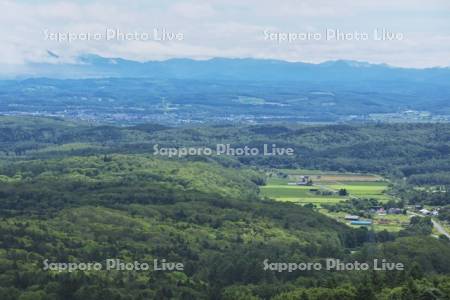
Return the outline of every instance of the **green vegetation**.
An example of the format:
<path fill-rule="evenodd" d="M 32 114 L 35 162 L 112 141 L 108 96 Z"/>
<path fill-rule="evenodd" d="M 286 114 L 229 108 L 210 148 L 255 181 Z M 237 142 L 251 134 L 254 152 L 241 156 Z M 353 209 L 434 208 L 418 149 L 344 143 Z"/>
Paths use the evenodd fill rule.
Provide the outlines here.
<path fill-rule="evenodd" d="M 318 208 L 318 211 L 342 223 L 351 224 L 344 217 L 349 214 L 358 215 L 369 218 L 373 221 L 373 229 L 378 232 L 385 230 L 392 232 L 398 232 L 404 229 L 409 223 L 409 217 L 405 214 L 388 214 L 379 215 L 374 211 L 371 213 L 360 213 L 369 211 L 371 207 L 383 205 L 394 199 L 391 195 L 387 194 L 389 187 L 389 183 L 378 176 L 373 176 L 374 181 L 352 181 L 357 179 L 367 180 L 371 175 L 352 174 L 329 172 L 309 172 L 306 174 L 320 174 L 320 177 L 311 176 L 315 180 L 312 186 L 289 185 L 289 183 L 298 178 L 301 173 L 291 170 L 289 173 L 282 171 L 272 174 L 266 185 L 261 187 L 261 193 L 263 196 L 285 202 L 290 202 L 303 205 L 311 204 Z M 371 201 L 367 201 L 367 205 L 361 205 L 357 199 L 371 199 Z M 356 228 L 357 225 L 350 225 Z"/>
<path fill-rule="evenodd" d="M 383 201 L 389 201 L 392 197 L 385 192 L 388 190 L 388 182 L 382 180 L 379 176 L 373 177 L 375 181 L 355 181 L 359 176 L 361 180 L 366 180 L 372 177 L 369 175 L 351 174 L 331 172 L 317 172 L 299 173 L 304 171 L 302 169 L 296 172 L 292 170 L 288 173 L 281 169 L 279 172 L 271 173 L 266 185 L 261 187 L 261 195 L 281 201 L 287 201 L 302 204 L 312 203 L 319 206 L 325 203 L 338 203 L 344 200 L 355 197 L 364 198 L 371 198 Z M 302 174 L 309 174 L 313 184 L 311 186 L 297 185 L 296 183 Z"/>
<path fill-rule="evenodd" d="M 381 230 L 343 224 L 339 217 L 376 205 L 398 206 L 397 200 L 408 192 L 408 178 L 415 173 L 411 170 L 403 181 L 405 168 L 428 165 L 433 173 L 433 164 L 445 167 L 445 132 L 436 125 L 407 125 L 353 127 L 335 126 L 287 128 L 283 126 L 172 128 L 156 125 L 143 125 L 132 127 L 92 126 L 51 119 L 7 117 L 0 120 L 0 299 L 295 299 L 448 299 L 450 282 L 449 240 L 432 237 L 431 219 L 399 215 L 401 222 L 396 230 Z M 151 155 L 152 146 L 157 143 L 166 146 L 211 146 L 217 141 L 226 142 L 236 139 L 239 144 L 260 145 L 268 141 L 279 141 L 280 145 L 297 147 L 298 157 L 189 157 L 168 159 Z M 405 271 L 287 272 L 263 271 L 264 259 L 276 262 L 317 262 L 331 257 L 347 261 L 367 262 L 380 257 L 405 264 Z M 161 259 L 184 263 L 184 270 L 173 272 L 141 271 L 90 271 L 60 272 L 43 270 L 43 261 L 60 262 L 102 262 L 109 258 L 117 258 L 128 262 Z M 307 173 L 283 170 L 287 166 L 321 170 L 310 186 L 287 185 Z M 374 154 L 369 144 L 377 145 L 385 133 L 390 131 L 399 142 L 382 144 Z M 415 144 L 402 145 L 411 133 Z M 306 203 L 317 204 L 321 209 L 315 209 Z M 339 196 L 339 189 L 349 193 Z M 391 181 L 382 181 L 381 174 Z M 274 201 L 266 198 L 277 198 L 284 201 Z"/>

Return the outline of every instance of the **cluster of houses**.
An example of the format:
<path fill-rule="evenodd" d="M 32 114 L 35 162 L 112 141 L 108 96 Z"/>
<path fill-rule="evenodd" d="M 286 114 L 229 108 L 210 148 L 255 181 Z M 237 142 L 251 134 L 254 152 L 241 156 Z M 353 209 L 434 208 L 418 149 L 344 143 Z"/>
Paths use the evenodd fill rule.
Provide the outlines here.
<path fill-rule="evenodd" d="M 389 214 L 405 214 L 406 210 L 405 209 L 397 208 L 391 208 L 385 209 L 381 206 L 374 206 L 369 209 L 370 214 L 371 213 L 375 213 L 381 216 Z M 352 225 L 372 225 L 372 220 L 361 220 L 359 216 L 355 215 L 346 215 L 344 220 L 350 221 L 351 226 Z"/>
<path fill-rule="evenodd" d="M 438 216 L 440 208 L 439 207 L 432 210 L 425 209 L 422 205 L 415 205 L 414 207 L 416 211 L 417 211 L 423 215 L 428 216 Z"/>
<path fill-rule="evenodd" d="M 382 207 L 374 207 L 370 209 L 370 211 L 379 215 L 394 214 L 403 214 L 407 211 L 405 209 L 397 208 L 393 208 L 385 209 Z M 351 226 L 352 225 L 360 225 L 365 226 L 372 225 L 372 220 L 364 220 L 360 219 L 360 217 L 356 215 L 346 215 L 345 218 L 346 221 L 350 221 Z M 439 208 L 432 210 L 431 211 L 426 209 L 419 205 L 415 207 L 417 211 L 421 213 L 422 215 L 431 216 L 438 216 L 439 214 Z M 389 221 L 382 219 L 381 218 L 380 223 L 386 223 Z"/>
<path fill-rule="evenodd" d="M 374 206 L 369 209 L 370 213 L 375 213 L 379 215 L 396 214 L 405 214 L 407 210 L 399 208 L 394 208 L 384 209 L 383 207 L 379 206 Z"/>
<path fill-rule="evenodd" d="M 424 208 L 418 211 L 420 212 L 420 213 L 427 216 L 437 216 L 439 215 L 439 211 L 437 210 L 433 210 L 431 211 Z"/>
<path fill-rule="evenodd" d="M 399 208 L 390 208 L 386 210 L 385 211 L 382 207 L 377 213 L 378 213 L 378 215 L 395 214 L 402 214 L 406 213 L 406 210 Z"/>

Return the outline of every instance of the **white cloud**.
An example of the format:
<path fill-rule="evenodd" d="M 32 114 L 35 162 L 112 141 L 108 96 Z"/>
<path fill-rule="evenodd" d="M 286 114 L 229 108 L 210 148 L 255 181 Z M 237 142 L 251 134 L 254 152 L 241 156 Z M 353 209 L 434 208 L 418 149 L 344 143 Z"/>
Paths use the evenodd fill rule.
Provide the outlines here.
<path fill-rule="evenodd" d="M 169 12 L 173 12 L 176 16 L 190 18 L 194 19 L 207 18 L 213 17 L 217 14 L 213 7 L 209 3 L 201 2 L 180 2 L 176 3 L 170 7 Z"/>
<path fill-rule="evenodd" d="M 296 61 L 318 62 L 330 59 L 353 59 L 377 62 L 384 62 L 395 65 L 421 67 L 450 65 L 450 28 L 445 18 L 445 13 L 450 13 L 450 2 L 446 0 L 430 0 L 425 3 L 420 0 L 368 0 L 364 1 L 298 0 L 273 1 L 265 0 L 216 0 L 207 2 L 196 0 L 166 2 L 162 1 L 116 1 L 96 0 L 88 2 L 50 1 L 28 2 L 0 0 L 0 40 L 1 46 L 0 65 L 22 65 L 28 61 L 46 61 L 48 49 L 58 53 L 64 59 L 70 59 L 82 53 L 93 53 L 107 56 L 141 60 L 164 59 L 175 57 L 207 58 L 212 57 L 241 57 L 274 58 Z M 341 42 L 317 41 L 278 44 L 264 40 L 263 30 L 292 32 L 321 31 L 330 26 L 344 30 L 371 31 L 373 26 L 384 27 L 403 32 L 407 38 L 400 42 L 349 41 Z M 107 28 L 118 28 L 122 31 L 151 31 L 155 28 L 184 33 L 184 40 L 168 42 L 142 41 L 79 41 L 68 43 L 45 40 L 44 30 L 61 32 L 90 33 L 103 32 Z"/>

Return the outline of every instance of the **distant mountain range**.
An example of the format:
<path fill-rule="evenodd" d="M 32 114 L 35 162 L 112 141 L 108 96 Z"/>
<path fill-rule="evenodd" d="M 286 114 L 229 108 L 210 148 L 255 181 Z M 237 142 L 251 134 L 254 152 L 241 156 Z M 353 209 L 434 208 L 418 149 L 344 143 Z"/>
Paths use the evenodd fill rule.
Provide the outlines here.
<path fill-rule="evenodd" d="M 107 58 L 96 55 L 89 54 L 78 57 L 75 63 L 59 63 L 59 55 L 49 51 L 49 58 L 55 63 L 35 63 L 29 64 L 26 77 L 75 78 L 110 77 L 130 77 L 168 79 L 182 79 L 205 80 L 215 79 L 220 80 L 276 81 L 308 81 L 319 82 L 330 81 L 335 82 L 376 80 L 377 81 L 389 81 L 428 82 L 448 84 L 450 80 L 450 68 L 413 69 L 392 67 L 384 64 L 372 64 L 364 62 L 343 60 L 331 61 L 318 64 L 261 59 L 239 59 L 215 58 L 208 60 L 174 59 L 163 61 L 154 61 L 140 62 L 118 58 Z"/>
<path fill-rule="evenodd" d="M 30 64 L 26 75 L 15 80 L 0 80 L 0 114 L 25 114 L 58 116 L 102 122 L 123 123 L 158 122 L 162 124 L 177 124 L 211 122 L 215 123 L 228 122 L 264 123 L 289 121 L 300 122 L 375 121 L 450 122 L 450 68 L 409 69 L 355 61 L 331 61 L 318 64 L 296 63 L 276 60 L 215 58 L 208 60 L 176 59 L 161 61 L 138 62 L 119 58 L 107 58 L 94 55 L 85 55 L 78 57 L 75 63 L 64 63 L 56 53 L 48 52 L 48 59 L 54 63 Z"/>

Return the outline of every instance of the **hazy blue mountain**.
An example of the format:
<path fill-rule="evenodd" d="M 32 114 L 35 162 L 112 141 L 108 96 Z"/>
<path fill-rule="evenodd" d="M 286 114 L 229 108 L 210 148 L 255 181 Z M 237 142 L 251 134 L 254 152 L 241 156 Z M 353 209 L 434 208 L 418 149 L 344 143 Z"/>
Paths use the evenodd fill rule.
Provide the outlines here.
<path fill-rule="evenodd" d="M 325 62 L 320 64 L 313 64 L 297 62 L 289 62 L 277 60 L 216 58 L 208 60 L 174 59 L 163 61 L 156 61 L 140 62 L 118 58 L 108 58 L 90 54 L 78 57 L 77 63 L 69 64 L 53 63 L 39 64 L 35 63 L 30 65 L 30 75 L 44 77 L 70 78 L 91 77 L 140 77 L 166 79 L 183 79 L 206 80 L 212 79 L 227 80 L 272 81 L 331 81 L 335 82 L 375 80 L 388 81 L 407 81 L 419 82 L 430 81 L 447 84 L 450 80 L 450 68 L 411 69 L 391 67 L 384 64 L 372 64 L 364 62 L 342 60 Z M 57 62 L 58 56 L 52 52 L 51 57 Z"/>
<path fill-rule="evenodd" d="M 381 64 L 371 64 L 363 62 L 339 60 L 319 64 L 295 63 L 273 60 L 215 58 L 209 60 L 173 59 L 165 61 L 138 62 L 119 58 L 107 58 L 94 55 L 84 55 L 79 57 L 76 63 L 69 64 L 59 63 L 60 57 L 51 51 L 48 57 L 56 63 L 35 64 L 29 65 L 30 75 L 23 80 L 12 80 L 0 81 L 0 114 L 31 114 L 67 117 L 78 119 L 131 124 L 146 122 L 157 122 L 167 124 L 176 124 L 210 122 L 270 122 L 287 121 L 310 122 L 361 121 L 406 121 L 411 122 L 450 121 L 450 68 L 413 69 L 397 68 Z"/>

